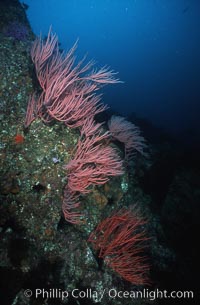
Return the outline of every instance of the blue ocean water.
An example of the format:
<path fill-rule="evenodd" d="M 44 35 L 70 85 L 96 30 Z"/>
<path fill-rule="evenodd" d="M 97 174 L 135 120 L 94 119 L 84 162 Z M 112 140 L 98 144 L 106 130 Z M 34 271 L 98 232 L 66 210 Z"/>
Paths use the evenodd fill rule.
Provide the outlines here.
<path fill-rule="evenodd" d="M 89 59 L 96 59 L 98 67 L 106 65 L 119 72 L 118 76 L 124 83 L 103 88 L 103 101 L 116 111 L 127 117 L 132 113 L 144 118 L 178 136 L 192 138 L 197 141 L 200 131 L 199 111 L 200 107 L 200 1 L 195 0 L 81 0 L 26 0 L 25 3 L 29 5 L 27 13 L 33 30 L 37 35 L 41 32 L 45 37 L 50 25 L 57 34 L 62 48 L 68 50 L 79 37 L 79 45 L 77 53 L 80 57 L 87 53 Z"/>

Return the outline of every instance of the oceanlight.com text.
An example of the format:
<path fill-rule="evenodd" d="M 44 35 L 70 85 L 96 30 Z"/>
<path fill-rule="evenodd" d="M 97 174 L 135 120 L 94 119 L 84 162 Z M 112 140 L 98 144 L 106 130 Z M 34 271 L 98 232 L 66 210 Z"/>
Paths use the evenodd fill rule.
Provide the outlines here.
<path fill-rule="evenodd" d="M 75 299 L 92 299 L 93 301 L 100 302 L 103 298 L 116 299 L 147 299 L 153 301 L 156 299 L 194 299 L 194 292 L 190 290 L 191 291 L 171 291 L 155 289 L 155 290 L 146 289 L 140 290 L 134 291 L 136 290 L 118 290 L 115 288 L 96 290 L 90 288 L 83 290 L 76 288 L 70 291 L 57 288 L 46 289 L 38 288 L 34 290 L 28 289 L 27 288 L 24 292 L 25 297 L 29 298 L 34 297 L 32 298 L 54 299 L 58 299 L 63 300 L 71 297 Z"/>

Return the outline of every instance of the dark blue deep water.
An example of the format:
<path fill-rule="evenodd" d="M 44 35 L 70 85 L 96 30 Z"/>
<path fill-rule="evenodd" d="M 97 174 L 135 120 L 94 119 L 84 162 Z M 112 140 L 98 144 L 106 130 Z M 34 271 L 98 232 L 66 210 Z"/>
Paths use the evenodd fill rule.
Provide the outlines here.
<path fill-rule="evenodd" d="M 155 126 L 163 128 L 178 138 L 189 143 L 198 143 L 200 131 L 199 111 L 200 107 L 200 0 L 194 0 L 73 0 L 42 0 L 25 0 L 29 7 L 27 13 L 33 30 L 37 35 L 41 32 L 46 35 L 51 24 L 53 31 L 57 33 L 63 49 L 69 49 L 78 37 L 79 39 L 78 57 L 88 53 L 88 59 L 95 59 L 98 66 L 108 65 L 114 70 L 119 72 L 119 77 L 124 83 L 106 87 L 104 89 L 103 101 L 110 106 L 113 110 L 127 116 L 135 112 L 137 117 L 141 117 L 151 121 Z"/>

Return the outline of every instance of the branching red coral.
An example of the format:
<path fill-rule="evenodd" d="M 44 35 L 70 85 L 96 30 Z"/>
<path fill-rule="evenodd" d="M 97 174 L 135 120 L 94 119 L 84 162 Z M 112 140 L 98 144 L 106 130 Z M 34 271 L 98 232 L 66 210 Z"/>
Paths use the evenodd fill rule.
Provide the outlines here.
<path fill-rule="evenodd" d="M 128 121 L 123 117 L 119 116 L 112 116 L 108 123 L 108 126 L 111 133 L 113 137 L 114 138 L 123 143 L 124 143 L 125 149 L 125 157 L 128 161 L 132 158 L 136 151 L 142 154 L 142 155 L 146 155 L 144 151 L 144 150 L 147 146 L 144 138 L 141 134 L 140 129 L 132 123 Z"/>
<path fill-rule="evenodd" d="M 100 185 L 104 184 L 108 181 L 110 176 L 117 176 L 123 174 L 123 163 L 114 148 L 110 147 L 106 142 L 110 136 L 109 131 L 103 132 L 100 123 L 95 123 L 93 119 L 91 118 L 85 120 L 84 124 L 81 131 L 81 138 L 78 140 L 77 149 L 73 159 L 64 167 L 67 171 L 68 182 L 64 193 L 63 212 L 66 220 L 72 223 L 79 224 L 82 215 L 77 212 L 73 212 L 79 207 L 78 198 L 79 194 L 85 194 L 89 193 L 94 185 Z"/>
<path fill-rule="evenodd" d="M 64 198 L 62 206 L 63 213 L 66 221 L 67 221 L 73 224 L 80 224 L 82 223 L 81 218 L 83 216 L 81 213 L 77 212 L 77 207 L 78 209 L 80 205 L 79 198 L 79 194 L 76 193 L 71 191 L 68 186 L 66 186 L 64 192 Z"/>
<path fill-rule="evenodd" d="M 104 67 L 98 70 L 91 70 L 94 64 L 93 60 L 85 64 L 84 65 L 85 57 L 76 64 L 74 54 L 77 47 L 77 41 L 74 45 L 66 54 L 59 51 L 58 37 L 51 32 L 51 27 L 45 42 L 41 37 L 36 38 L 31 49 L 31 57 L 34 64 L 38 80 L 43 91 L 38 100 L 39 106 L 36 107 L 38 116 L 44 121 L 48 123 L 53 119 L 64 122 L 67 125 L 71 127 L 82 127 L 85 117 L 93 117 L 97 114 L 105 110 L 107 106 L 100 103 L 100 95 L 96 95 L 96 91 L 102 87 L 100 86 L 110 83 L 116 83 L 120 81 L 115 78 L 115 73 L 107 67 Z M 32 122 L 32 118 L 26 120 L 26 125 L 28 125 Z M 28 112 L 32 109 L 29 107 Z"/>
<path fill-rule="evenodd" d="M 123 209 L 103 220 L 91 234 L 88 240 L 93 245 L 94 249 L 99 251 L 98 257 L 103 259 L 108 265 L 124 279 L 136 285 L 142 285 L 150 283 L 148 279 L 149 266 L 146 259 L 143 255 L 143 252 L 146 247 L 145 243 L 147 239 L 145 231 L 143 227 L 146 222 L 139 214 L 137 210 L 133 212 L 133 211 Z"/>
<path fill-rule="evenodd" d="M 83 126 L 82 132 L 82 136 L 79 140 L 77 145 L 77 149 L 74 157 L 65 167 L 68 172 L 68 187 L 74 192 L 78 191 L 85 194 L 91 191 L 89 186 L 105 184 L 108 181 L 110 176 L 117 176 L 123 174 L 123 164 L 114 148 L 110 146 L 106 145 L 104 141 L 109 138 L 109 132 L 102 133 L 101 124 L 95 123 L 91 118 L 86 120 Z"/>

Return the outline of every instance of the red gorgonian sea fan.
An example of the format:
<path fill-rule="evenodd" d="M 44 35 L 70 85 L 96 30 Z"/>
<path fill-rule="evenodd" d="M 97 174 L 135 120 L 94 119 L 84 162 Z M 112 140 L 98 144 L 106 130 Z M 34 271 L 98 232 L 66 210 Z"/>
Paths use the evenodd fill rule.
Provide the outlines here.
<path fill-rule="evenodd" d="M 103 259 L 107 264 L 111 268 L 123 278 L 128 281 L 136 285 L 144 285 L 150 282 L 148 277 L 149 269 L 149 265 L 147 262 L 147 258 L 142 254 L 147 246 L 146 241 L 148 240 L 143 226 L 147 222 L 139 215 L 138 210 L 134 211 L 122 209 L 111 216 L 104 219 L 90 235 L 88 241 L 92 243 L 94 249 L 99 251 L 98 257 Z"/>
<path fill-rule="evenodd" d="M 128 161 L 129 160 L 134 156 L 135 152 L 139 152 L 143 155 L 147 155 L 144 151 L 144 150 L 147 146 L 144 138 L 141 134 L 140 129 L 132 123 L 126 120 L 124 117 L 118 116 L 113 115 L 110 119 L 108 123 L 108 126 L 113 138 L 116 139 L 124 144 L 125 150 L 125 157 Z"/>
<path fill-rule="evenodd" d="M 101 123 L 97 123 L 91 118 L 86 119 L 82 128 L 80 137 L 77 144 L 77 149 L 73 158 L 64 168 L 67 170 L 67 174 L 68 182 L 64 191 L 64 198 L 62 207 L 64 216 L 67 221 L 76 224 L 80 224 L 82 215 L 77 209 L 80 205 L 79 199 L 79 195 L 90 193 L 95 185 L 102 185 L 109 181 L 110 176 L 116 176 L 121 175 L 124 173 L 122 160 L 118 156 L 117 152 L 113 147 L 109 146 L 107 142 L 110 136 L 110 131 L 103 132 Z"/>
<path fill-rule="evenodd" d="M 75 51 L 77 47 L 77 41 L 67 53 L 60 51 L 57 35 L 53 34 L 50 28 L 46 41 L 39 37 L 37 37 L 32 46 L 31 51 L 31 57 L 34 64 L 37 77 L 41 87 L 42 92 L 37 100 L 35 96 L 29 99 L 25 123 L 25 127 L 28 127 L 36 117 L 40 117 L 44 122 L 48 123 L 54 120 L 63 122 L 68 126 L 73 128 L 82 126 L 85 118 L 92 117 L 108 108 L 100 102 L 100 95 L 95 94 L 103 85 L 111 83 L 117 83 L 120 81 L 115 78 L 116 73 L 104 66 L 98 70 L 94 69 L 94 61 L 85 62 L 85 56 L 83 59 L 76 63 L 75 58 Z"/>
<path fill-rule="evenodd" d="M 110 132 L 102 132 L 101 124 L 94 122 L 93 118 L 88 118 L 90 119 L 86 119 L 81 131 L 81 136 L 77 144 L 77 149 L 73 159 L 64 167 L 68 172 L 68 187 L 74 192 L 80 192 L 83 194 L 89 193 L 91 190 L 90 186 L 105 184 L 109 179 L 109 177 L 114 176 L 122 175 L 124 172 L 123 167 L 123 163 L 116 151 L 113 147 L 109 146 L 106 142 L 110 136 Z"/>

